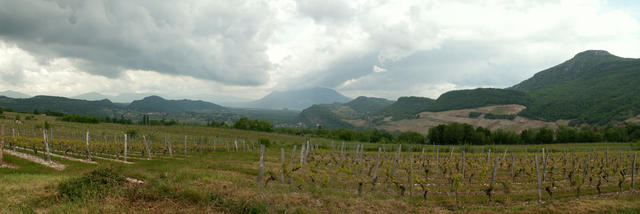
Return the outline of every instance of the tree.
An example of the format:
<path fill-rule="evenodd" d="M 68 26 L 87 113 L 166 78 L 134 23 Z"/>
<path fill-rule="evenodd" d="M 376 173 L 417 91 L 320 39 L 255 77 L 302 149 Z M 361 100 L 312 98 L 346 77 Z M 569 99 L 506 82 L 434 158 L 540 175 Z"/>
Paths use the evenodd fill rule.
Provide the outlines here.
<path fill-rule="evenodd" d="M 404 132 L 399 135 L 398 136 L 397 138 L 399 142 L 413 144 L 424 144 L 426 143 L 426 139 L 423 135 L 416 132 L 408 131 L 409 132 Z"/>
<path fill-rule="evenodd" d="M 537 131 L 535 138 L 536 143 L 541 144 L 549 144 L 553 142 L 554 140 L 554 134 L 552 130 L 547 128 L 543 128 L 545 127 L 541 128 Z"/>

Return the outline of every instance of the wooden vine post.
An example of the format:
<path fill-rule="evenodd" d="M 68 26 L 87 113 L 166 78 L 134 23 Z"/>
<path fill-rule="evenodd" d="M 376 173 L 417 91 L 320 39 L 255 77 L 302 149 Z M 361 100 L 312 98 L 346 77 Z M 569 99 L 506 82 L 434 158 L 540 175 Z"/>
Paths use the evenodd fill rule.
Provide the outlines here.
<path fill-rule="evenodd" d="M 46 148 L 47 160 L 48 162 L 52 162 L 51 157 L 50 149 L 48 140 L 47 136 L 47 132 L 46 129 L 43 129 L 43 133 L 45 146 Z"/>
<path fill-rule="evenodd" d="M 281 174 L 281 180 L 284 185 L 285 181 L 285 153 L 284 148 L 281 148 L 281 161 L 282 165 Z"/>
<path fill-rule="evenodd" d="M 260 188 L 262 180 L 262 179 L 264 175 L 264 145 L 261 145 L 260 149 L 260 153 L 259 170 L 257 179 L 257 183 Z"/>
<path fill-rule="evenodd" d="M 413 184 L 414 184 L 412 172 L 413 172 L 413 154 L 410 154 L 409 170 L 408 175 L 409 189 L 410 197 L 414 196 L 413 195 Z"/>
<path fill-rule="evenodd" d="M 536 170 L 537 176 L 537 186 L 538 202 L 542 202 L 541 195 L 541 178 L 539 166 L 538 162 L 538 158 L 537 154 L 534 154 L 534 158 Z"/>
<path fill-rule="evenodd" d="M 173 156 L 172 144 L 171 141 L 167 140 L 167 137 L 165 137 L 165 140 L 167 143 L 170 156 L 170 157 L 174 157 Z M 214 144 L 214 152 L 215 150 L 215 142 Z"/>
<path fill-rule="evenodd" d="M 300 168 L 302 168 L 304 161 L 305 147 L 304 142 L 301 147 L 300 156 Z"/>
<path fill-rule="evenodd" d="M 464 181 L 465 175 L 465 163 L 466 161 L 465 152 L 463 149 L 461 157 L 462 164 L 461 175 L 461 180 Z"/>
<path fill-rule="evenodd" d="M 89 131 L 87 131 L 86 134 L 86 148 L 87 156 L 87 160 L 91 161 L 90 146 L 89 140 L 90 138 Z"/>
<path fill-rule="evenodd" d="M 0 165 L 3 165 L 3 153 L 5 137 L 5 126 L 3 123 L 0 128 L 1 129 L 0 142 Z"/>
<path fill-rule="evenodd" d="M 187 137 L 185 134 L 184 141 L 184 154 L 186 157 L 187 153 Z"/>
<path fill-rule="evenodd" d="M 499 156 L 498 154 L 495 160 L 493 168 L 491 181 L 488 193 L 489 197 L 489 201 L 492 201 L 492 193 L 495 187 L 495 182 L 496 178 L 497 168 L 499 160 Z"/>
<path fill-rule="evenodd" d="M 634 153 L 632 164 L 631 175 L 631 189 L 633 190 L 635 187 L 635 179 L 636 163 L 637 153 Z"/>
<path fill-rule="evenodd" d="M 377 172 L 379 168 L 381 155 L 382 149 L 383 148 L 378 147 L 378 152 L 377 156 L 376 163 L 373 174 L 372 189 L 376 187 L 375 186 L 377 182 Z"/>
<path fill-rule="evenodd" d="M 127 134 L 124 134 L 124 151 L 123 149 L 124 160 L 126 163 L 127 159 Z"/>
<path fill-rule="evenodd" d="M 149 146 L 149 142 L 147 141 L 146 136 L 143 135 L 143 141 L 145 146 L 145 150 L 147 154 L 147 160 L 150 160 L 151 159 L 151 155 Z"/>

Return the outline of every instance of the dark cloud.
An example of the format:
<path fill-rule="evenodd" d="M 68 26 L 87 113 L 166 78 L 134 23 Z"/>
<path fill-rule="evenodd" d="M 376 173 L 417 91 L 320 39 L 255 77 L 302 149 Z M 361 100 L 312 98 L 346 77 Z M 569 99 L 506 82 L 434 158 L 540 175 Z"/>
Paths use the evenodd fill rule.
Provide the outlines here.
<path fill-rule="evenodd" d="M 298 11 L 312 18 L 314 21 L 323 23 L 324 22 L 342 22 L 350 20 L 356 11 L 348 5 L 348 1 L 338 0 L 300 0 L 296 2 Z"/>
<path fill-rule="evenodd" d="M 22 0 L 20 1 L 0 1 L 0 39 L 15 44 L 39 58 L 69 58 L 75 60 L 79 68 L 91 73 L 115 78 L 123 69 L 152 70 L 167 74 L 184 75 L 207 79 L 234 85 L 260 85 L 268 81 L 267 71 L 272 66 L 265 53 L 267 47 L 265 43 L 271 33 L 271 15 L 265 3 L 250 1 L 157 1 L 153 0 L 139 1 L 102 1 L 98 0 L 86 1 L 61 0 L 55 1 Z"/>

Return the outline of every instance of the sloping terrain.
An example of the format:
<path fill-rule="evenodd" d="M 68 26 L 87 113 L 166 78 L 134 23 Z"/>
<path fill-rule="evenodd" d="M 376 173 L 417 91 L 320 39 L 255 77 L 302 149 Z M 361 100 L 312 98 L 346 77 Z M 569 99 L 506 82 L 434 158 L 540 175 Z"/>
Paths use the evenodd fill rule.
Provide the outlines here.
<path fill-rule="evenodd" d="M 248 103 L 240 107 L 243 107 L 273 109 L 288 109 L 301 110 L 316 104 L 322 104 L 345 103 L 350 101 L 352 99 L 343 95 L 332 89 L 316 87 L 318 88 L 301 89 L 299 90 L 275 91 L 264 97 L 258 100 Z"/>
<path fill-rule="evenodd" d="M 526 129 L 533 128 L 538 128 L 542 127 L 555 128 L 560 124 L 566 124 L 566 121 L 550 122 L 529 119 L 524 117 L 515 116 L 527 107 L 520 105 L 512 104 L 510 105 L 496 105 L 477 108 L 434 112 L 423 112 L 418 115 L 418 118 L 395 121 L 388 120 L 388 122 L 382 125 L 375 127 L 393 132 L 398 131 L 404 132 L 407 131 L 412 131 L 424 134 L 428 134 L 428 129 L 442 124 L 457 123 L 466 123 L 478 127 L 483 127 L 493 130 L 503 129 L 503 130 L 519 132 Z M 509 119 L 489 119 L 485 116 L 489 114 L 498 115 L 512 115 L 516 117 L 513 120 Z M 471 112 L 480 113 L 476 118 L 470 117 Z"/>

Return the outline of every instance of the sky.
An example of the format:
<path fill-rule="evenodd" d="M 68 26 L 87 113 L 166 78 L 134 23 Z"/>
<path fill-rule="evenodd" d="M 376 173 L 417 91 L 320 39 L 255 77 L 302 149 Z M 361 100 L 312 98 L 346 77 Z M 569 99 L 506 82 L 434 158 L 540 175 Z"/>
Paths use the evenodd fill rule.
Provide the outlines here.
<path fill-rule="evenodd" d="M 640 7 L 637 1 L 575 0 L 560 1 L 546 0 L 359 0 L 236 0 L 232 1 L 82 0 L 0 0 L 0 91 L 11 90 L 33 95 L 71 96 L 91 92 L 113 95 L 128 93 L 156 94 L 170 98 L 199 99 L 222 103 L 257 99 L 275 90 L 291 90 L 313 87 L 327 87 L 351 97 L 368 96 L 396 99 L 401 96 L 421 96 L 435 98 L 450 90 L 484 87 L 504 88 L 514 85 L 540 71 L 565 61 L 582 51 L 593 49 L 606 50 L 621 57 L 640 58 Z"/>

